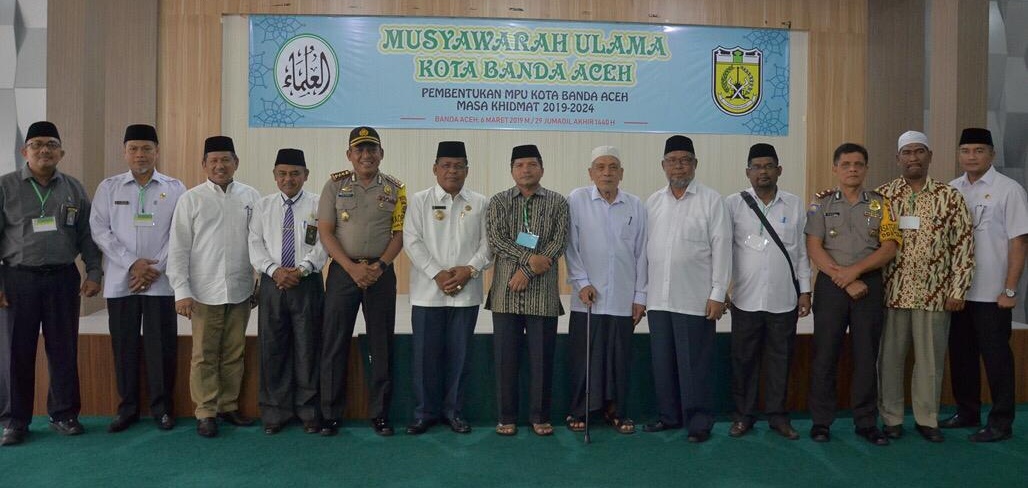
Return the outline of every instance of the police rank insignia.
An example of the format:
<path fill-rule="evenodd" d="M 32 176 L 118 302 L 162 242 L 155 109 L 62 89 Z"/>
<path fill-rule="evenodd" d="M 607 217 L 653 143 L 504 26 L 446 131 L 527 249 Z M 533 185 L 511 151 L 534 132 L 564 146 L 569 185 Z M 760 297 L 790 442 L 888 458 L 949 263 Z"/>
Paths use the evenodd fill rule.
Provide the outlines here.
<path fill-rule="evenodd" d="M 345 211 L 340 212 L 339 218 L 344 222 L 347 222 L 350 218 L 350 216 L 348 212 L 344 210 Z"/>
<path fill-rule="evenodd" d="M 829 230 L 828 235 L 833 238 L 837 236 L 838 234 L 837 230 L 834 228 L 833 228 Z"/>
<path fill-rule="evenodd" d="M 756 109 L 760 102 L 762 93 L 761 86 L 762 51 L 758 49 L 745 49 L 738 46 L 731 48 L 719 46 L 712 51 L 713 68 L 712 73 L 712 94 L 716 107 L 726 114 L 732 116 L 742 116 L 750 113 Z"/>
<path fill-rule="evenodd" d="M 878 218 L 882 216 L 882 211 L 881 213 L 882 208 L 881 203 L 877 200 L 871 200 L 868 206 L 869 210 L 869 216 L 872 217 Z"/>

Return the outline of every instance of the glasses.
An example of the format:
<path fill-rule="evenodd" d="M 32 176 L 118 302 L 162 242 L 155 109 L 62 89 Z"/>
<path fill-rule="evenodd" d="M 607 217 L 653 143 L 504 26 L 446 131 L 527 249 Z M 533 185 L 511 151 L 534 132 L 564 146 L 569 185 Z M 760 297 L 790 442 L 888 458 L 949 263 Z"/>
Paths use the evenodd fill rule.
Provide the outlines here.
<path fill-rule="evenodd" d="M 33 150 L 39 150 L 45 147 L 46 148 L 52 150 L 56 150 L 62 147 L 60 142 L 56 141 L 40 142 L 42 141 L 33 141 L 25 145 L 29 148 Z"/>
<path fill-rule="evenodd" d="M 755 172 L 768 171 L 772 171 L 779 166 L 776 164 L 770 164 L 766 165 L 751 165 L 747 167 L 747 170 L 751 170 Z"/>
<path fill-rule="evenodd" d="M 693 157 L 688 156 L 681 158 L 664 158 L 663 162 L 669 166 L 673 167 L 686 166 L 691 166 L 695 164 L 697 160 Z"/>
<path fill-rule="evenodd" d="M 437 164 L 438 168 L 443 171 L 455 171 L 460 172 L 468 170 L 469 165 L 461 163 L 455 164 L 450 164 Z"/>

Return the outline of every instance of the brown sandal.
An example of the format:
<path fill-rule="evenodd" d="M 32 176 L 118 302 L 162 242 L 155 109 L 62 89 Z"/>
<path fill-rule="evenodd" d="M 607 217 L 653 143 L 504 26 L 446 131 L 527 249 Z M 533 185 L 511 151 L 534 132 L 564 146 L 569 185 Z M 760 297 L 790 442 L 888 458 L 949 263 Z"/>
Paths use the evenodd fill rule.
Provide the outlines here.
<path fill-rule="evenodd" d="M 518 429 L 516 424 L 505 424 L 499 423 L 495 429 L 496 433 L 502 436 L 513 436 L 517 434 Z"/>
<path fill-rule="evenodd" d="M 553 434 L 553 426 L 549 423 L 541 423 L 539 424 L 532 424 L 532 428 L 535 434 L 539 436 L 549 436 Z"/>
<path fill-rule="evenodd" d="M 584 432 L 586 427 L 585 421 L 581 418 L 577 418 L 571 415 L 568 415 L 565 420 L 568 429 L 573 432 Z"/>
<path fill-rule="evenodd" d="M 606 419 L 608 424 L 613 427 L 618 433 L 625 434 L 631 434 L 635 433 L 635 425 L 633 419 L 622 419 L 615 417 L 610 417 Z"/>

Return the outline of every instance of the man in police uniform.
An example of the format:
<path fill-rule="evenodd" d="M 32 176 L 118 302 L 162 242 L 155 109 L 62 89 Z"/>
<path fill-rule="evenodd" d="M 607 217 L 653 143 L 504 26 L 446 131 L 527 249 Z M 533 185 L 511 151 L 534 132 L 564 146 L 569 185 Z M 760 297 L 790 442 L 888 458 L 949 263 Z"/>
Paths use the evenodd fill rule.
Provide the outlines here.
<path fill-rule="evenodd" d="M 1012 327 L 1011 311 L 1017 304 L 1017 285 L 1024 268 L 1026 248 L 1028 244 L 1028 199 L 1024 188 L 1019 183 L 997 171 L 992 164 L 995 154 L 991 132 L 981 128 L 968 128 L 963 131 L 959 142 L 958 161 L 966 173 L 949 183 L 961 192 L 971 213 L 975 246 L 975 268 L 963 311 L 953 314 L 949 340 L 950 368 L 953 394 L 958 407 L 955 415 L 938 423 L 941 428 L 975 427 L 980 426 L 981 404 L 981 378 L 979 356 L 984 364 L 992 402 L 986 425 L 970 436 L 970 440 L 976 442 L 994 442 L 1011 438 L 1015 409 L 1015 367 L 1010 342 Z"/>
<path fill-rule="evenodd" d="M 349 349 L 358 310 L 363 307 L 369 344 L 371 375 L 369 406 L 372 426 L 377 434 L 385 436 L 394 434 L 388 419 L 392 388 L 391 368 L 395 322 L 396 278 L 392 264 L 403 246 L 402 230 L 406 205 L 406 189 L 400 181 L 378 170 L 385 153 L 376 130 L 369 127 L 357 127 L 351 131 L 346 155 L 354 168 L 332 174 L 321 195 L 318 210 L 318 229 L 324 249 L 332 259 L 327 278 L 322 345 L 321 373 L 322 435 L 336 435 L 346 402 L 345 393 Z"/>
<path fill-rule="evenodd" d="M 165 273 L 173 213 L 178 200 L 186 190 L 182 182 L 155 170 L 159 156 L 157 130 L 149 125 L 131 125 L 126 128 L 124 139 L 124 158 L 130 170 L 102 181 L 97 189 L 90 218 L 93 239 L 105 254 L 105 272 L 104 295 L 107 299 L 110 331 L 120 403 L 115 417 L 107 429 L 111 433 L 123 431 L 139 419 L 140 381 L 140 348 L 145 359 L 150 413 L 163 431 L 175 426 L 173 403 L 177 347 L 177 320 L 174 304 L 174 292 Z"/>
<path fill-rule="evenodd" d="M 316 217 L 319 195 L 302 191 L 308 175 L 303 150 L 287 148 L 279 150 L 274 163 L 273 175 L 279 191 L 258 200 L 249 229 L 249 257 L 255 271 L 260 274 L 258 329 L 260 369 L 259 403 L 265 434 L 276 435 L 294 415 L 303 423 L 304 431 L 311 434 L 320 432 L 318 397 L 318 348 L 316 344 L 320 334 L 324 293 L 321 271 L 327 258 L 317 236 Z"/>
<path fill-rule="evenodd" d="M 856 433 L 875 445 L 886 445 L 890 442 L 877 425 L 877 359 L 884 318 L 883 289 L 881 268 L 894 258 L 901 239 L 887 202 L 881 195 L 863 188 L 867 167 L 867 150 L 858 144 L 844 143 L 834 151 L 833 170 L 839 185 L 836 190 L 819 194 L 809 207 L 805 230 L 808 254 L 819 271 L 815 281 L 813 302 L 814 328 L 811 388 L 808 401 L 813 425 L 809 435 L 816 442 L 830 441 L 830 426 L 836 415 L 836 381 L 839 352 L 848 326 L 852 338 L 853 374 L 851 389 L 852 409 Z"/>
<path fill-rule="evenodd" d="M 64 436 L 82 434 L 83 428 L 77 419 L 81 407 L 77 363 L 79 294 L 90 297 L 99 293 L 101 276 L 101 254 L 91 237 L 89 224 L 90 204 L 86 191 L 78 180 L 56 170 L 64 154 L 55 124 L 43 121 L 30 125 L 21 154 L 28 161 L 25 166 L 0 178 L 0 258 L 4 262 L 0 271 L 0 357 L 5 358 L 0 363 L 0 422 L 5 426 L 0 445 L 14 445 L 24 441 L 32 418 L 35 380 L 35 361 L 40 325 L 44 334 L 50 380 L 50 386 L 47 404 L 51 428 Z M 81 253 L 88 277 L 82 283 L 74 260 Z"/>

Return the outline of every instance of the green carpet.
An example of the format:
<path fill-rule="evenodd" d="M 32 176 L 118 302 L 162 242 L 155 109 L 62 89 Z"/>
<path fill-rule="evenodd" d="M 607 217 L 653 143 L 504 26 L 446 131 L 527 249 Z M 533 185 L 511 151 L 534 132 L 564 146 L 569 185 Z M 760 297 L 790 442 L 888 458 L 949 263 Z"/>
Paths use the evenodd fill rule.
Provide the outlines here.
<path fill-rule="evenodd" d="M 422 436 L 377 437 L 365 423 L 351 423 L 335 438 L 306 435 L 294 424 L 276 436 L 265 436 L 259 427 L 244 428 L 224 427 L 216 440 L 197 437 L 192 419 L 182 419 L 174 431 L 160 432 L 148 420 L 120 434 L 106 434 L 107 417 L 82 418 L 87 431 L 83 436 L 64 438 L 49 430 L 44 418 L 36 418 L 26 444 L 0 448 L 0 487 L 87 486 L 91 487 L 192 486 L 226 487 L 287 486 L 444 486 L 448 487 L 523 486 L 630 486 L 667 487 L 688 485 L 709 487 L 756 486 L 1025 486 L 1028 475 L 1028 406 L 1021 406 L 1013 440 L 980 446 L 966 441 L 967 430 L 949 430 L 945 444 L 929 444 L 912 431 L 912 419 L 907 418 L 907 436 L 887 447 L 875 447 L 853 435 L 851 419 L 841 417 L 834 426 L 832 443 L 818 444 L 806 438 L 810 420 L 793 421 L 805 437 L 792 443 L 769 431 L 761 422 L 754 433 L 738 440 L 727 437 L 727 422 L 717 423 L 712 440 L 700 445 L 686 443 L 683 432 L 622 435 L 603 425 L 594 427 L 591 445 L 583 445 L 582 436 L 558 427 L 553 438 L 539 438 L 524 426 L 514 439 L 496 436 L 489 425 L 476 425 L 473 433 L 461 436 L 439 426 Z"/>

